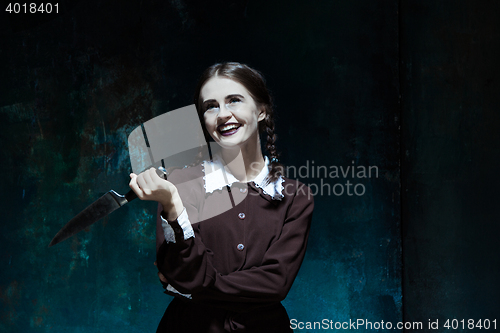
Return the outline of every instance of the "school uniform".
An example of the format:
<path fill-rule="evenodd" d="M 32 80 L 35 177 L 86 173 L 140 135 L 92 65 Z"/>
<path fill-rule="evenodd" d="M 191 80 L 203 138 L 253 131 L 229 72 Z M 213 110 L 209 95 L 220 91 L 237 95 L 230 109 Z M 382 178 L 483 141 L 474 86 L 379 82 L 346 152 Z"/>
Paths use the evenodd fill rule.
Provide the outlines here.
<path fill-rule="evenodd" d="M 215 157 L 212 161 L 206 161 L 197 166 L 173 171 L 167 179 L 175 184 L 183 201 L 185 209 L 175 221 L 168 221 L 163 218 L 161 204 L 158 209 L 157 230 L 157 266 L 168 282 L 165 293 L 175 296 L 168 307 L 158 327 L 159 332 L 291 332 L 289 318 L 281 303 L 290 289 L 304 258 L 313 210 L 313 198 L 309 188 L 300 182 L 283 177 L 267 185 L 265 180 L 269 172 L 269 161 L 266 156 L 266 165 L 252 182 L 240 183 L 229 171 L 220 158 Z"/>

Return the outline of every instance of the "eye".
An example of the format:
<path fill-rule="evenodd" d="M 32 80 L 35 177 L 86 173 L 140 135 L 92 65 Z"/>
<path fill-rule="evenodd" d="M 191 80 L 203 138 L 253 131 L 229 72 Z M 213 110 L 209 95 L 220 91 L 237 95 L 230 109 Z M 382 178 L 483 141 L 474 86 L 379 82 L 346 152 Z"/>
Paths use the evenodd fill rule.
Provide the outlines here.
<path fill-rule="evenodd" d="M 216 105 L 211 103 L 212 104 L 208 104 L 205 109 L 205 111 L 211 111 L 219 106 Z"/>
<path fill-rule="evenodd" d="M 230 104 L 234 104 L 240 102 L 241 100 L 237 97 L 232 97 L 229 101 Z"/>

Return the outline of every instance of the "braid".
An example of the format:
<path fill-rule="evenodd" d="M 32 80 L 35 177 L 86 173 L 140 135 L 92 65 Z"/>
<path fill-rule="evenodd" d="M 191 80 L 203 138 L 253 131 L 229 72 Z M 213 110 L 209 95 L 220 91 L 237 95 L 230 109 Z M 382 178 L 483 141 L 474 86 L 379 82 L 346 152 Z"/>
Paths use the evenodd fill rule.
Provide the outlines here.
<path fill-rule="evenodd" d="M 275 129 L 274 119 L 272 113 L 267 113 L 264 122 L 265 130 L 267 134 L 267 138 L 266 149 L 268 151 L 270 160 L 270 169 L 269 174 L 267 180 L 268 183 L 275 182 L 279 177 L 282 173 L 283 166 L 280 164 L 278 159 L 279 155 L 277 151 L 275 143 L 277 139 L 277 135 L 274 133 Z"/>

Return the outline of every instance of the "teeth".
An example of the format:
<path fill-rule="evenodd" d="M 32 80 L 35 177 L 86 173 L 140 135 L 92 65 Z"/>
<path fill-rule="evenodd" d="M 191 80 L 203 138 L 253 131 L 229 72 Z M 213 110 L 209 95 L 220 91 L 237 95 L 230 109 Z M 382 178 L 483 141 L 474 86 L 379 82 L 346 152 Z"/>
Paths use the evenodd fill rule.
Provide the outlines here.
<path fill-rule="evenodd" d="M 238 128 L 239 126 L 240 125 L 232 124 L 230 125 L 224 126 L 220 128 L 221 133 L 222 132 L 227 131 Z"/>

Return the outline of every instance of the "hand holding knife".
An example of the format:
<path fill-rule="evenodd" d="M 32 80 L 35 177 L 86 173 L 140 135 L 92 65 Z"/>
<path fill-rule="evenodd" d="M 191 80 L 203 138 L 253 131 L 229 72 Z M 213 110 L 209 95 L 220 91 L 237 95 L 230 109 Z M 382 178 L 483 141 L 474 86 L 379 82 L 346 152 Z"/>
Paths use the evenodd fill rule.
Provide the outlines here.
<path fill-rule="evenodd" d="M 123 195 L 119 194 L 113 190 L 109 191 L 68 222 L 55 236 L 48 247 L 58 244 L 96 222 L 138 197 L 142 200 L 152 200 L 160 202 L 165 207 L 170 208 L 169 213 L 172 216 L 176 214 L 178 210 L 183 208 L 180 198 L 174 185 L 167 181 L 167 172 L 162 166 L 157 169 L 152 168 L 138 175 L 130 174 L 131 180 L 129 184 L 131 189 L 127 194 Z M 181 214 L 182 210 L 177 213 Z M 173 217 L 174 220 L 178 215 Z M 160 177 L 163 177 L 163 181 Z"/>
<path fill-rule="evenodd" d="M 171 182 L 166 181 L 168 173 L 165 167 L 151 168 L 143 172 L 148 166 L 158 164 L 161 160 L 161 165 L 171 168 L 187 165 L 199 160 L 199 153 L 206 159 L 211 155 L 201 126 L 195 104 L 188 106 L 167 112 L 147 121 L 134 129 L 128 136 L 129 153 L 132 169 L 136 173 L 130 175 L 131 179 L 129 185 L 131 189 L 127 194 L 122 195 L 112 190 L 106 193 L 71 220 L 59 231 L 48 246 L 52 246 L 72 236 L 106 216 L 112 212 L 138 197 L 142 200 L 151 200 L 158 201 L 164 207 L 164 214 L 167 220 L 175 220 L 182 212 L 184 208 L 176 187 Z M 173 144 L 164 144 L 171 141 Z"/>

